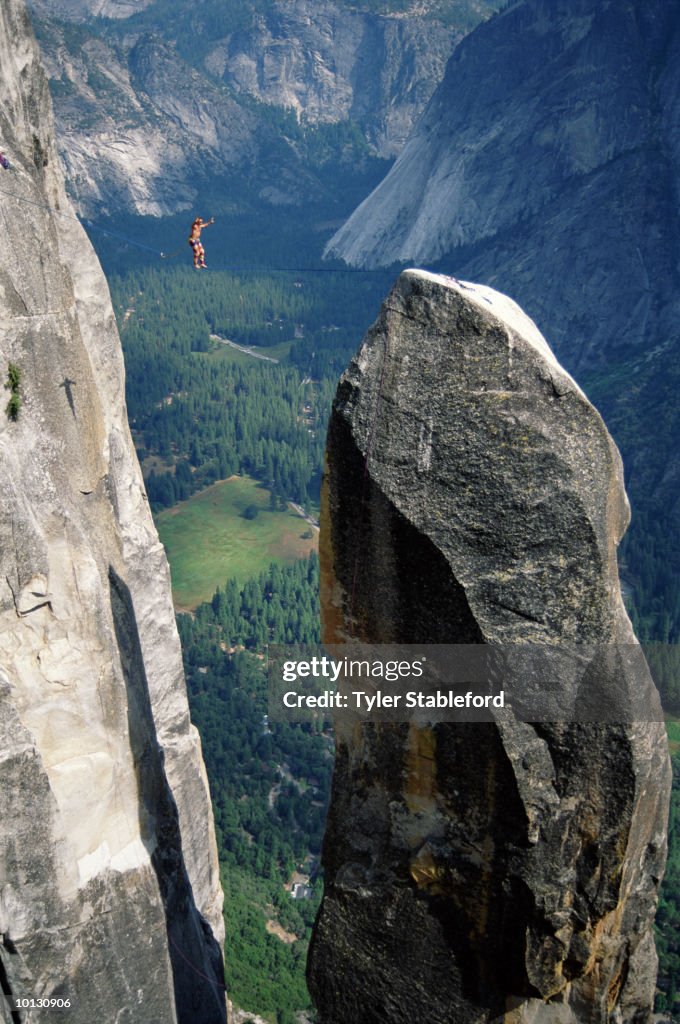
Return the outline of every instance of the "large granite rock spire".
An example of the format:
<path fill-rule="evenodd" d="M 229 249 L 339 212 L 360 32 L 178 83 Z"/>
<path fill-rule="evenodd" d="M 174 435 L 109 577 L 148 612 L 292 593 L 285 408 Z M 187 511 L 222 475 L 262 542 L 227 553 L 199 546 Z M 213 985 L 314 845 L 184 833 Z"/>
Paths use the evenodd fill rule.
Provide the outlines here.
<path fill-rule="evenodd" d="M 122 357 L 106 283 L 93 251 L 65 195 L 54 142 L 49 94 L 22 0 L 4 0 L 0 7 L 0 145 L 12 162 L 12 171 L 0 170 L 0 212 L 6 245 L 0 276 L 0 375 L 4 384 L 12 363 L 21 373 L 19 418 L 6 415 L 7 390 L 0 414 L 0 960 L 0 1020 L 53 1020 L 53 1011 L 13 1011 L 15 998 L 59 998 L 70 1001 L 69 1022 L 221 1023 L 226 1016 L 220 943 L 223 937 L 222 900 L 210 802 L 198 736 L 190 722 L 165 556 L 152 522 L 126 420 Z"/>
<path fill-rule="evenodd" d="M 309 980 L 322 1024 L 443 1024 L 503 1020 L 514 1023 L 650 1021 L 656 973 L 652 925 L 664 855 L 670 773 L 664 726 L 654 721 L 612 725 L 569 721 L 532 725 L 504 715 L 494 723 L 415 725 L 338 723 L 336 769 L 324 851 L 325 893 L 310 952 Z M 510 299 L 488 289 L 416 271 L 403 272 L 339 386 L 329 428 L 322 514 L 322 594 L 325 641 L 607 645 L 617 674 L 628 671 L 616 652 L 636 643 L 620 594 L 615 550 L 629 520 L 620 457 L 598 413 L 555 359 L 536 327 Z"/>

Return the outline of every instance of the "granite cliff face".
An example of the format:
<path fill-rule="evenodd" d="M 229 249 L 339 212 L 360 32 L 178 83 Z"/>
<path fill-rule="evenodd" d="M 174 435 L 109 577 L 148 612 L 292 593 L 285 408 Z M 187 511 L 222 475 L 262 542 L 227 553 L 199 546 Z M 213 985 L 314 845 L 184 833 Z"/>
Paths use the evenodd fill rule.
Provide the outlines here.
<path fill-rule="evenodd" d="M 390 173 L 335 236 L 328 248 L 351 263 L 372 266 L 399 261 L 431 262 L 445 256 L 459 271 L 508 290 L 548 329 L 561 355 L 574 367 L 595 366 L 659 342 L 677 313 L 679 154 L 676 127 L 680 103 L 680 30 L 674 5 L 666 0 L 639 0 L 623 4 L 609 0 L 524 0 L 514 3 L 470 34 L 452 54 L 443 80 Z M 599 311 L 595 323 L 578 312 L 585 308 Z"/>
<path fill-rule="evenodd" d="M 278 1 L 267 6 L 249 30 L 236 32 L 215 44 L 205 59 L 205 67 L 238 91 L 256 97 L 260 101 L 293 110 L 311 124 L 343 122 L 350 119 L 363 126 L 375 151 L 382 157 L 394 157 L 401 149 L 411 129 L 441 78 L 454 43 L 463 36 L 461 30 L 428 17 L 425 7 L 406 16 L 379 15 L 343 8 L 330 0 L 310 4 L 309 0 Z"/>
<path fill-rule="evenodd" d="M 397 154 L 442 76 L 454 43 L 495 7 L 493 0 L 460 1 L 450 5 L 446 24 L 422 4 L 416 10 L 377 14 L 334 0 L 274 0 L 264 3 L 245 2 L 236 15 L 229 5 L 189 5 L 182 11 L 159 0 L 145 5 L 101 0 L 32 0 L 40 25 L 40 40 L 54 94 L 61 149 L 70 189 L 81 211 L 89 215 L 124 211 L 155 216 L 184 211 L 232 170 L 241 177 L 237 186 L 218 185 L 228 203 L 242 201 L 244 187 L 250 201 L 258 199 L 270 204 L 300 204 L 324 198 L 331 204 L 334 192 L 319 180 L 296 133 L 281 119 L 285 110 L 308 125 L 354 123 L 357 138 L 323 143 L 328 152 L 326 163 L 353 166 L 372 155 L 388 158 Z M 279 109 L 273 115 L 258 104 Z M 149 7 L 142 21 L 134 16 Z"/>
<path fill-rule="evenodd" d="M 42 0 L 41 6 L 56 16 L 78 21 L 85 20 L 91 17 L 101 17 L 115 19 L 125 19 L 149 6 L 154 0 Z"/>
<path fill-rule="evenodd" d="M 4 383 L 12 363 L 21 373 L 19 418 L 0 413 L 0 822 L 0 1003 L 2 1020 L 18 1020 L 11 1003 L 14 998 L 59 997 L 70 1000 L 69 1021 L 220 1022 L 226 1018 L 221 956 L 222 906 L 210 802 L 198 735 L 190 723 L 165 556 L 153 526 L 126 421 L 122 357 L 105 279 L 65 194 L 54 141 L 49 92 L 22 0 L 6 0 L 0 7 L 0 136 L 14 166 L 0 174 L 0 209 L 6 237 L 6 258 L 0 271 L 0 358 Z M 50 1012 L 33 1011 L 30 1020 L 47 1020 Z"/>
<path fill-rule="evenodd" d="M 70 25 L 47 22 L 40 27 L 41 50 L 55 96 L 60 152 L 71 193 L 80 212 L 88 216 L 115 215 L 125 211 L 158 217 L 189 209 L 212 179 L 260 163 L 261 149 L 272 146 L 273 132 L 251 111 L 245 110 L 224 90 L 207 80 L 180 57 L 174 47 L 147 33 L 139 33 L 126 49 L 95 34 L 73 34 Z M 307 183 L 303 173 L 295 183 L 296 160 L 292 152 L 282 162 L 282 176 L 295 192 Z"/>
<path fill-rule="evenodd" d="M 324 849 L 325 893 L 310 952 L 309 980 L 321 1024 L 504 1021 L 560 1024 L 650 1021 L 656 974 L 652 923 L 664 858 L 670 772 L 664 726 L 659 722 L 609 724 L 568 720 L 530 725 L 500 712 L 494 723 L 339 725 L 333 789 Z M 653 692 L 648 676 L 632 678 L 620 650 L 636 642 L 620 596 L 615 550 L 629 521 L 620 457 L 598 413 L 556 360 L 532 321 L 509 299 L 487 288 L 408 270 L 400 278 L 339 385 L 329 428 L 321 537 L 323 627 L 326 642 L 509 644 L 606 645 L 612 656 L 589 683 L 609 678 Z"/>

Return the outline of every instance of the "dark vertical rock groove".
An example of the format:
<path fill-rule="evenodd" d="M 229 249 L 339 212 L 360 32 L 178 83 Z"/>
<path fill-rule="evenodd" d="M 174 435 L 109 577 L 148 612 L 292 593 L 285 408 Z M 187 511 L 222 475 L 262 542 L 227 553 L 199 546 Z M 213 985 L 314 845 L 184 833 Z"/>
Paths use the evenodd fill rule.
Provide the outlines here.
<path fill-rule="evenodd" d="M 163 903 L 169 953 L 173 976 L 176 1009 L 178 1024 L 222 1024 L 225 1020 L 225 993 L 221 951 L 207 924 L 197 909 L 184 863 L 177 808 L 164 771 L 163 752 L 158 743 L 138 630 L 129 589 L 111 566 L 109 571 L 111 604 L 114 627 L 127 694 L 128 724 L 131 749 L 138 783 L 140 831 L 146 845 L 152 850 L 151 859 Z"/>

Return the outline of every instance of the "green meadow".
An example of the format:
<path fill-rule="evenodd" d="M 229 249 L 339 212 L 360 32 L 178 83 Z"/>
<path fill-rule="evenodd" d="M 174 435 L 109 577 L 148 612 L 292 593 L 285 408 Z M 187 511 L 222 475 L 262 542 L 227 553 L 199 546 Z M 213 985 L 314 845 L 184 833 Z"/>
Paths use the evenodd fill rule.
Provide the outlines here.
<path fill-rule="evenodd" d="M 264 365 L 273 365 L 267 360 L 273 360 L 278 363 L 285 363 L 290 353 L 293 341 L 284 341 L 272 346 L 265 347 L 254 345 L 250 346 L 252 353 L 244 352 L 225 343 L 212 341 L 212 347 L 208 353 L 201 353 L 200 356 L 211 361 L 218 361 L 231 362 L 239 364 L 251 365 L 258 361 Z M 259 355 L 267 358 L 258 360 Z"/>
<path fill-rule="evenodd" d="M 248 477 L 233 477 L 215 484 L 156 516 L 156 524 L 171 567 L 173 598 L 177 610 L 191 610 L 204 601 L 210 600 L 217 587 L 223 585 L 229 577 L 243 582 L 268 567 L 271 562 L 289 563 L 306 556 L 317 547 L 318 532 L 293 511 L 272 511 L 269 506 L 269 491 Z M 251 505 L 259 509 L 255 518 L 245 518 L 244 513 Z"/>

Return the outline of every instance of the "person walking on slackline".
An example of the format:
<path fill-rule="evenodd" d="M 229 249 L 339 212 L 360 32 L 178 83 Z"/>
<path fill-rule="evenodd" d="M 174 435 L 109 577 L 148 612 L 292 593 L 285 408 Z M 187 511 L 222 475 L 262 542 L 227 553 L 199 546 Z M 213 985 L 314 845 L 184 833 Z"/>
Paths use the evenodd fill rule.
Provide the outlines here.
<path fill-rule="evenodd" d="M 207 269 L 205 261 L 205 251 L 200 239 L 202 229 L 214 223 L 214 217 L 205 223 L 200 217 L 196 217 L 192 223 L 191 228 L 191 232 L 188 240 L 193 252 L 193 262 L 194 268 L 198 269 L 202 268 Z"/>

